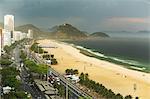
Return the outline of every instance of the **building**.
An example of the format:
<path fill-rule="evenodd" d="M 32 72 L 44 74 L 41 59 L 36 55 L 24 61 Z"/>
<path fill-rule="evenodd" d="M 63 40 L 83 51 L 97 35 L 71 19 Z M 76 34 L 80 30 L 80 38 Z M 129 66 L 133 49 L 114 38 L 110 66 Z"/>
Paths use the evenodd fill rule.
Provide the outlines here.
<path fill-rule="evenodd" d="M 15 41 L 19 41 L 20 39 L 21 32 L 19 31 L 14 31 L 14 36 L 13 40 Z"/>
<path fill-rule="evenodd" d="M 28 31 L 27 38 L 33 39 L 33 31 L 29 29 Z"/>
<path fill-rule="evenodd" d="M 4 47 L 6 45 L 11 45 L 11 44 L 13 40 L 14 32 L 13 34 L 14 30 L 14 16 L 12 15 L 5 15 L 4 18 L 4 26 L 3 39 L 4 43 L 3 41 L 4 45 L 3 43 Z"/>
<path fill-rule="evenodd" d="M 10 46 L 12 42 L 11 36 L 11 32 L 4 30 L 3 30 L 2 34 L 3 32 L 3 47 L 6 45 Z"/>
<path fill-rule="evenodd" d="M 21 40 L 25 38 L 27 38 L 27 33 L 21 33 L 20 37 L 20 41 Z"/>
<path fill-rule="evenodd" d="M 2 29 L 0 29 L 0 56 L 1 58 L 2 46 Z"/>
<path fill-rule="evenodd" d="M 12 88 L 8 86 L 4 87 L 3 88 L 3 92 L 4 94 L 8 94 L 11 90 Z"/>
<path fill-rule="evenodd" d="M 14 30 L 14 16 L 12 15 L 5 15 L 4 18 L 4 29 L 9 32 L 13 32 Z"/>

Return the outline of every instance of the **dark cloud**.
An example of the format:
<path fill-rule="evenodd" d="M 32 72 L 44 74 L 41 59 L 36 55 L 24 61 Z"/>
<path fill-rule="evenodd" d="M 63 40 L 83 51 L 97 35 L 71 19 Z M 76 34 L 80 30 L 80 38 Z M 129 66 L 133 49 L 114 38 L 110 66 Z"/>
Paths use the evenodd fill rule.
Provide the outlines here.
<path fill-rule="evenodd" d="M 104 20 L 109 20 L 110 18 L 117 17 L 141 18 L 145 18 L 150 17 L 149 13 L 150 5 L 150 4 L 148 0 L 1 0 L 0 7 L 0 20 L 2 20 L 4 14 L 14 14 L 16 19 L 17 24 L 30 23 L 36 24 L 36 25 L 48 28 L 48 27 L 65 22 L 69 22 L 74 25 L 84 30 L 91 31 L 95 31 L 102 30 L 107 28 L 106 23 Z M 116 22 L 115 24 L 116 27 L 110 27 L 113 29 L 118 29 Z M 122 28 L 124 27 L 128 29 L 127 26 L 123 25 Z M 130 23 L 131 22 L 127 23 L 130 24 Z M 117 24 L 120 25 L 120 23 Z M 142 25 L 137 25 L 140 26 Z"/>

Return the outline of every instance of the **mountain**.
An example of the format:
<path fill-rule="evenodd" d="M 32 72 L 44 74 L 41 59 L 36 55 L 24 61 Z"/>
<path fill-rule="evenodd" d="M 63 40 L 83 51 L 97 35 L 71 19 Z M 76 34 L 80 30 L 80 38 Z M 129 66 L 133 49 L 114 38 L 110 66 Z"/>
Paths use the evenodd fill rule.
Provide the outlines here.
<path fill-rule="evenodd" d="M 101 37 L 109 37 L 109 35 L 105 33 L 101 32 L 96 32 L 91 34 L 88 36 L 93 38 L 94 36 L 94 38 Z"/>
<path fill-rule="evenodd" d="M 79 30 L 70 24 L 62 24 L 64 25 L 55 26 L 49 30 L 52 32 L 51 35 L 52 37 L 62 39 L 78 39 L 87 37 L 87 35 L 83 32 Z"/>
<path fill-rule="evenodd" d="M 138 33 L 150 33 L 150 31 L 148 30 L 142 30 L 140 31 L 136 32 Z"/>
<path fill-rule="evenodd" d="M 37 27 L 31 24 L 27 24 L 25 25 L 19 26 L 14 29 L 17 31 L 21 31 L 27 33 L 28 33 L 28 29 L 31 29 L 33 32 L 33 37 L 36 38 L 44 35 L 46 33 L 42 31 Z"/>
<path fill-rule="evenodd" d="M 3 28 L 3 23 L 0 22 L 0 28 Z"/>

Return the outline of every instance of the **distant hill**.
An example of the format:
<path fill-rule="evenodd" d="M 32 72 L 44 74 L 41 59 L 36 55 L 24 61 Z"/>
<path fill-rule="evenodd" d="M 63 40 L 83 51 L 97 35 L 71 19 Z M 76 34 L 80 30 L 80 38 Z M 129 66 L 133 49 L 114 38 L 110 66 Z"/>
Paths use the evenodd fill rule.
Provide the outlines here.
<path fill-rule="evenodd" d="M 44 33 L 43 31 L 42 31 L 37 27 L 31 24 L 27 24 L 25 25 L 19 26 L 14 29 L 17 31 L 21 31 L 27 33 L 29 28 L 30 29 L 34 32 L 33 33 L 34 38 L 35 38 L 39 37 L 45 34 Z"/>
<path fill-rule="evenodd" d="M 142 30 L 140 31 L 136 32 L 138 33 L 150 33 L 150 31 L 146 30 Z"/>
<path fill-rule="evenodd" d="M 78 39 L 87 37 L 87 35 L 83 32 L 79 30 L 70 24 L 62 24 L 64 25 L 55 26 L 49 30 L 52 32 L 51 35 L 52 37 L 62 39 Z"/>
<path fill-rule="evenodd" d="M 93 38 L 102 37 L 109 37 L 109 35 L 105 33 L 101 32 L 97 32 L 90 34 L 89 37 L 95 37 Z"/>
<path fill-rule="evenodd" d="M 4 28 L 2 27 L 4 26 L 2 22 L 0 22 L 0 28 Z"/>

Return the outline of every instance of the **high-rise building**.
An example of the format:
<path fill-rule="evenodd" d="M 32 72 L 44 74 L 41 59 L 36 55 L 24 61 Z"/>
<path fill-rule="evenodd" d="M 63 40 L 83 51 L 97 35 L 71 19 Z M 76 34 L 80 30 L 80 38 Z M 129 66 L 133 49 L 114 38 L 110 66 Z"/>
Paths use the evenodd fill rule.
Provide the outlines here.
<path fill-rule="evenodd" d="M 12 15 L 5 15 L 4 18 L 4 30 L 3 37 L 4 37 L 3 39 L 4 43 L 3 41 L 4 45 L 3 43 L 4 47 L 6 45 L 11 45 L 12 41 L 13 41 L 14 33 L 14 16 Z"/>
<path fill-rule="evenodd" d="M 5 15 L 4 18 L 4 29 L 9 32 L 13 32 L 14 30 L 14 16 L 12 15 Z"/>
<path fill-rule="evenodd" d="M 2 46 L 2 29 L 0 29 L 0 56 L 1 58 Z"/>

